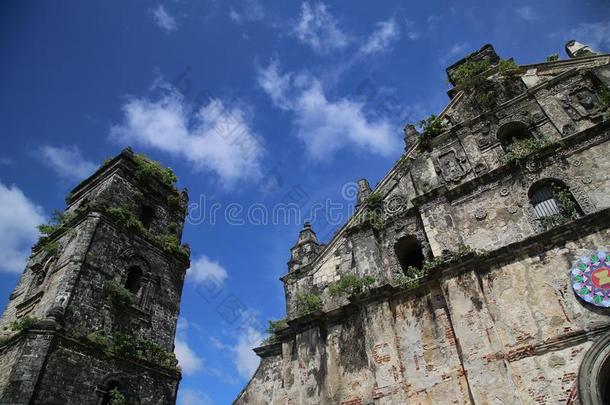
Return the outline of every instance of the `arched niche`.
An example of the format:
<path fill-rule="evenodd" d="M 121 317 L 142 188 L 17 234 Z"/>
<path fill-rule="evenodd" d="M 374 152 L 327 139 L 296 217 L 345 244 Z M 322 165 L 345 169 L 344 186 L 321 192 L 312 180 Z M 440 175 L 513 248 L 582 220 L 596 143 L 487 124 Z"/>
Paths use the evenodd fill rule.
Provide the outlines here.
<path fill-rule="evenodd" d="M 510 121 L 500 126 L 496 134 L 497 138 L 503 147 L 505 148 L 517 141 L 534 138 L 532 134 L 528 127 L 528 125 L 523 122 L 519 121 Z"/>
<path fill-rule="evenodd" d="M 578 380 L 578 388 L 581 405 L 599 405 L 610 404 L 610 332 L 596 341 L 586 353 L 579 369 Z"/>

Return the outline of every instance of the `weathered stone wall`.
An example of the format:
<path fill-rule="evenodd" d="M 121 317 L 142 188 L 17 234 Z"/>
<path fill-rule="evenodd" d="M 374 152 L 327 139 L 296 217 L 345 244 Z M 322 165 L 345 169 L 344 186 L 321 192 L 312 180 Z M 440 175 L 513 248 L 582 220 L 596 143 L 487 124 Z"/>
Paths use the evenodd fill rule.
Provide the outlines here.
<path fill-rule="evenodd" d="M 184 264 L 144 239 L 134 235 L 125 235 L 123 231 L 104 219 L 100 219 L 99 225 L 92 236 L 92 242 L 87 252 L 86 259 L 74 288 L 71 310 L 67 315 L 65 324 L 67 329 L 76 328 L 87 332 L 98 331 L 109 333 L 116 331 L 129 332 L 139 337 L 155 341 L 169 351 L 173 351 L 173 343 L 185 273 Z M 105 292 L 105 286 L 112 279 L 124 285 L 129 267 L 134 264 L 140 265 L 145 272 L 142 291 L 137 297 L 133 308 L 126 308 L 115 305 Z"/>
<path fill-rule="evenodd" d="M 16 351 L 7 354 L 15 356 L 13 366 L 8 372 L 5 386 L 0 386 L 0 404 L 30 404 L 45 363 L 47 353 L 48 353 L 52 344 L 52 334 L 47 330 L 41 330 L 38 329 L 25 332 L 20 335 Z"/>
<path fill-rule="evenodd" d="M 499 403 L 564 403 L 573 392 L 576 375 L 582 357 L 598 332 L 610 330 L 610 321 L 606 314 L 598 314 L 577 300 L 569 284 L 569 270 L 574 259 L 592 250 L 609 248 L 610 230 L 606 229 L 570 240 L 561 235 L 553 242 L 536 242 L 522 251 L 476 266 L 477 270 L 452 274 L 453 269 L 444 269 L 447 275 L 439 276 L 440 288 L 433 283 L 416 291 L 396 294 L 386 299 L 350 306 L 334 318 L 341 321 L 323 320 L 310 325 L 282 344 L 280 353 L 263 358 L 260 368 L 236 402 L 241 404 L 286 403 L 336 403 L 351 404 L 378 403 L 447 403 L 448 398 L 457 403 Z"/>
<path fill-rule="evenodd" d="M 57 337 L 56 344 L 48 355 L 44 371 L 38 383 L 36 394 L 33 399 L 33 404 L 58 405 L 72 404 L 97 405 L 100 398 L 96 388 L 105 382 L 108 377 L 118 377 L 122 381 L 121 388 L 129 398 L 137 398 L 133 405 L 166 405 L 169 398 L 173 398 L 177 389 L 179 376 L 170 374 L 153 366 L 115 357 L 109 358 L 98 350 L 92 350 L 72 340 Z"/>
<path fill-rule="evenodd" d="M 13 368 L 16 362 L 18 361 L 20 352 L 21 352 L 22 341 L 18 340 L 10 343 L 0 349 L 0 392 L 2 392 L 7 384 Z"/>
<path fill-rule="evenodd" d="M 0 322 L 0 327 L 9 329 L 11 324 L 15 319 L 27 316 L 40 319 L 44 319 L 51 308 L 57 305 L 66 307 L 70 298 L 74 284 L 90 242 L 90 237 L 96 226 L 96 221 L 83 218 L 76 218 L 70 230 L 56 239 L 58 246 L 57 250 L 49 252 L 40 249 L 34 252 L 14 291 L 9 298 L 9 302 Z"/>

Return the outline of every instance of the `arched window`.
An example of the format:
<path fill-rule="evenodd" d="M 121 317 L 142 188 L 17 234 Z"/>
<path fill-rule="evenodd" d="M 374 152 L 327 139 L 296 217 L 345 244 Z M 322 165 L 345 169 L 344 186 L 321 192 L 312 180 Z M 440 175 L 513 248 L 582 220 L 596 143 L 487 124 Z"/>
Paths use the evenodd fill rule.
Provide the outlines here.
<path fill-rule="evenodd" d="M 141 222 L 146 229 L 149 229 L 154 219 L 154 210 L 152 207 L 144 205 L 140 209 L 140 213 L 139 218 Z"/>
<path fill-rule="evenodd" d="M 556 180 L 543 180 L 533 185 L 528 193 L 529 199 L 537 218 L 542 221 L 546 228 L 563 223 L 581 216 L 582 212 L 566 185 L 561 182 Z"/>
<path fill-rule="evenodd" d="M 517 141 L 528 139 L 533 137 L 526 124 L 516 121 L 507 123 L 501 126 L 497 133 L 497 137 L 501 144 L 505 147 L 507 147 Z"/>
<path fill-rule="evenodd" d="M 143 273 L 139 266 L 133 266 L 128 269 L 128 274 L 127 279 L 125 284 L 125 288 L 131 292 L 132 294 L 137 295 L 140 291 L 142 284 L 142 279 Z"/>
<path fill-rule="evenodd" d="M 425 259 L 422 247 L 418 240 L 413 236 L 409 235 L 401 238 L 395 243 L 394 248 L 395 252 L 403 272 L 407 271 L 409 267 L 413 267 L 421 269 Z"/>

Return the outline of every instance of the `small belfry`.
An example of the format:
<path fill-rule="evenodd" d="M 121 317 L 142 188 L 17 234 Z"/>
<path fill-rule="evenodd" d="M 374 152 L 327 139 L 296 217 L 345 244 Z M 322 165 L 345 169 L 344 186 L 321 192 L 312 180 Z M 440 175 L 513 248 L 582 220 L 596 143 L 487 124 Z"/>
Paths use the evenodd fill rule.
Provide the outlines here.
<path fill-rule="evenodd" d="M 282 280 L 286 298 L 286 319 L 270 321 L 270 336 L 255 351 L 262 361 L 235 404 L 317 403 L 351 405 L 374 404 L 609 404 L 610 396 L 610 193 L 610 57 L 576 41 L 566 43 L 567 60 L 551 54 L 544 62 L 520 65 L 512 59 L 502 59 L 490 44 L 447 67 L 449 104 L 439 113 L 404 127 L 405 153 L 373 190 L 366 180 L 359 180 L 355 214 L 324 245 L 318 241 L 309 223 L 301 232 Z"/>
<path fill-rule="evenodd" d="M 188 200 L 187 192 L 175 190 L 175 173 L 143 155 L 135 154 L 128 147 L 117 156 L 105 162 L 95 173 L 72 190 L 66 199 L 67 209 L 55 215 L 51 223 L 41 226 L 41 236 L 13 293 L 0 322 L 0 404 L 174 404 L 181 374 L 173 353 L 179 307 L 186 270 L 189 266 L 190 250 L 181 240 Z"/>

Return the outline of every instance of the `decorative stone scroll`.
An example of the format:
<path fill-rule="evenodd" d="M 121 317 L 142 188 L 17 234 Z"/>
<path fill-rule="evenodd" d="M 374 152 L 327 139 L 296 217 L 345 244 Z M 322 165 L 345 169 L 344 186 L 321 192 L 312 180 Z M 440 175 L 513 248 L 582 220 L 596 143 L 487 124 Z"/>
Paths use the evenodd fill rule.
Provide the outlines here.
<path fill-rule="evenodd" d="M 610 307 L 610 258 L 603 250 L 598 252 L 592 252 L 583 256 L 576 261 L 570 272 L 571 284 L 576 295 L 581 299 L 593 305 L 606 308 Z"/>

